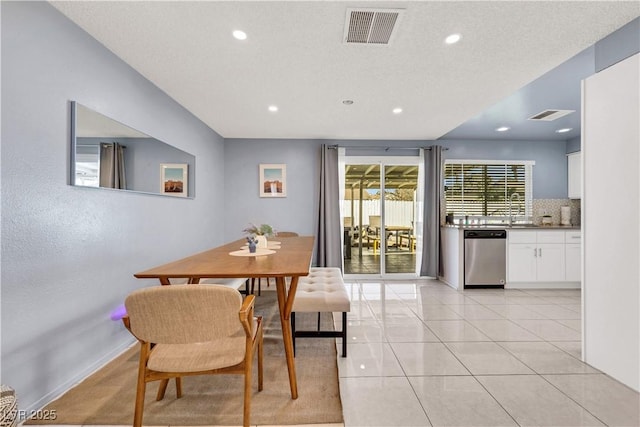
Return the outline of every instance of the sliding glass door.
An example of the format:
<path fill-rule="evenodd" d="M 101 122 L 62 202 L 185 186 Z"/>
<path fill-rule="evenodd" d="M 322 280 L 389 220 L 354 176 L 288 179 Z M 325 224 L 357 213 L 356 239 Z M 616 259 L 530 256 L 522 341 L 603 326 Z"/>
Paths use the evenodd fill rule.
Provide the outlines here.
<path fill-rule="evenodd" d="M 344 237 L 344 274 L 386 276 L 391 275 L 416 276 L 416 216 L 417 208 L 418 158 L 410 157 L 388 158 L 375 158 L 346 157 L 344 165 L 344 198 L 341 206 Z"/>
<path fill-rule="evenodd" d="M 384 184 L 383 210 L 384 214 L 384 230 L 385 272 L 390 274 L 401 273 L 416 273 L 416 241 L 415 224 L 417 195 L 418 165 L 402 165 L 392 164 L 384 166 L 383 176 Z"/>

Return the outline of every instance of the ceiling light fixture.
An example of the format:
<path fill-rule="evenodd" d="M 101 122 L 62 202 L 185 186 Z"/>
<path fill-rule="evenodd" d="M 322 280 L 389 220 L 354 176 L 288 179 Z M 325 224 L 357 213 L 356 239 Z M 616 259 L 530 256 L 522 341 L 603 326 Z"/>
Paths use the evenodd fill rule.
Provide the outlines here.
<path fill-rule="evenodd" d="M 572 128 L 562 128 L 557 130 L 556 129 L 556 133 L 564 133 L 568 132 L 572 130 Z"/>
<path fill-rule="evenodd" d="M 511 128 L 506 126 L 502 126 L 495 129 L 498 132 L 504 132 L 509 130 Z"/>
<path fill-rule="evenodd" d="M 240 30 L 236 30 L 232 33 L 234 37 L 235 38 L 239 40 L 244 40 L 247 38 L 247 34 L 244 32 Z"/>
<path fill-rule="evenodd" d="M 445 43 L 448 44 L 454 44 L 461 40 L 461 35 L 456 33 L 457 34 L 452 34 L 447 37 L 446 36 Z"/>
<path fill-rule="evenodd" d="M 398 114 L 402 113 L 403 109 L 398 107 L 392 110 L 394 114 Z"/>
<path fill-rule="evenodd" d="M 278 107 L 275 105 L 270 105 L 268 108 L 269 111 L 272 112 L 276 112 L 278 111 Z"/>

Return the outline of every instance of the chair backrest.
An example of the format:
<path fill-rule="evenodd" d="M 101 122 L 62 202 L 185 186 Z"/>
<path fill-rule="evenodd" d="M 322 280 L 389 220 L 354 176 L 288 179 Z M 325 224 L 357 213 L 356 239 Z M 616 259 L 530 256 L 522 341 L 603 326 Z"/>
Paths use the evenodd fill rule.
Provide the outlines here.
<path fill-rule="evenodd" d="M 219 338 L 245 336 L 238 314 L 242 303 L 242 297 L 236 289 L 218 285 L 196 285 L 170 286 L 156 286 L 135 291 L 126 298 L 125 305 L 129 319 L 131 332 L 140 340 L 161 344 L 183 344 L 212 341 Z"/>
<path fill-rule="evenodd" d="M 276 235 L 278 237 L 295 237 L 299 236 L 299 234 L 295 232 L 283 231 L 278 231 Z"/>
<path fill-rule="evenodd" d="M 381 217 L 378 215 L 370 215 L 369 218 L 369 226 L 372 227 L 380 227 L 381 225 Z"/>

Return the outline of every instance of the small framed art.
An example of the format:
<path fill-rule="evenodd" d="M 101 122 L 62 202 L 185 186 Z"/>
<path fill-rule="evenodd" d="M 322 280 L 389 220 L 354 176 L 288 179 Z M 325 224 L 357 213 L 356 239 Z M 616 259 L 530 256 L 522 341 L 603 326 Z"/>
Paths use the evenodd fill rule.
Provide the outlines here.
<path fill-rule="evenodd" d="M 260 197 L 286 197 L 286 164 L 259 164 L 259 179 Z"/>
<path fill-rule="evenodd" d="M 180 197 L 187 197 L 188 193 L 188 164 L 161 164 L 160 167 L 161 178 L 160 189 L 161 194 Z"/>

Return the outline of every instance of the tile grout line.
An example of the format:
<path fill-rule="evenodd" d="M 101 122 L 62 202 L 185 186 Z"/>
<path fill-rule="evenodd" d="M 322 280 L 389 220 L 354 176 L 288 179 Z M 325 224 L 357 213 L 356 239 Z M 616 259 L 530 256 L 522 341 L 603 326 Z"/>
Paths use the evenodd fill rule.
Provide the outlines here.
<path fill-rule="evenodd" d="M 570 400 L 577 404 L 578 406 L 588 413 L 605 426 L 609 426 L 609 425 L 578 402 L 550 381 L 543 375 L 539 375 L 543 380 L 549 384 Z M 580 374 L 565 374 L 568 375 L 582 375 Z M 555 375 L 553 374 L 545 374 L 548 375 Z"/>

